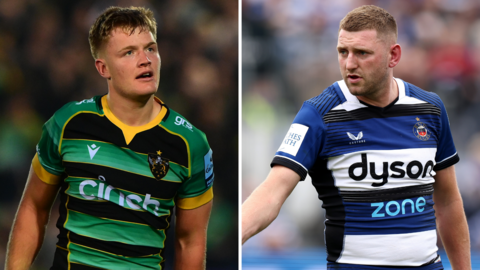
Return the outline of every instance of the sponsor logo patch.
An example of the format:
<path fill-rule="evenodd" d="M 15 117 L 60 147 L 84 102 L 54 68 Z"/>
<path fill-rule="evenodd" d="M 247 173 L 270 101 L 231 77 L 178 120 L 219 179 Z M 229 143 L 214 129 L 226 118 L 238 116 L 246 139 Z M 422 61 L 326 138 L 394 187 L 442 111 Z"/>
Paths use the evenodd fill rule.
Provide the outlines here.
<path fill-rule="evenodd" d="M 280 147 L 278 151 L 286 153 L 291 155 L 296 156 L 297 153 L 300 147 L 309 128 L 307 126 L 299 124 L 292 124 Z"/>
<path fill-rule="evenodd" d="M 65 193 L 78 198 L 82 198 L 86 200 L 106 200 L 117 204 L 125 208 L 138 210 L 142 209 L 150 212 L 157 216 L 161 216 L 159 212 L 160 202 L 155 198 L 154 198 L 148 193 L 144 195 L 138 194 L 128 194 L 108 184 L 104 176 L 99 175 L 98 180 L 85 180 L 81 182 L 71 182 L 70 186 Z"/>
<path fill-rule="evenodd" d="M 192 132 L 193 132 L 193 126 L 187 121 L 181 117 L 180 116 L 176 116 L 175 121 L 175 125 L 177 125 L 182 126 L 186 128 Z"/>
<path fill-rule="evenodd" d="M 92 146 L 88 145 L 87 145 L 90 157 L 91 161 L 92 160 L 100 148 L 100 146 L 98 147 L 94 144 L 90 145 Z"/>
<path fill-rule="evenodd" d="M 213 166 L 212 150 L 210 149 L 208 153 L 204 156 L 204 164 L 205 176 L 206 186 L 209 187 L 213 184 L 214 177 Z"/>
<path fill-rule="evenodd" d="M 365 143 L 365 140 L 362 140 L 363 136 L 363 132 L 361 130 L 356 137 L 352 133 L 348 132 L 347 133 L 348 136 L 352 141 L 349 142 L 349 144 L 352 144 Z"/>
<path fill-rule="evenodd" d="M 76 105 L 79 105 L 85 103 L 94 103 L 94 98 L 89 98 L 91 99 L 86 99 L 76 103 Z"/>
<path fill-rule="evenodd" d="M 366 153 L 361 153 L 361 162 L 354 163 L 348 167 L 348 171 L 350 178 L 356 181 L 361 181 L 367 178 L 367 174 L 370 174 L 371 179 L 382 180 L 382 182 L 371 183 L 371 186 L 376 187 L 382 186 L 388 183 L 388 178 L 398 178 L 396 179 L 407 178 L 414 179 L 423 178 L 434 175 L 433 168 L 435 164 L 432 160 L 429 160 L 424 164 L 417 160 L 405 161 L 395 161 L 390 164 L 387 162 L 382 162 L 382 171 L 378 170 L 375 162 L 368 162 Z"/>
<path fill-rule="evenodd" d="M 379 218 L 387 216 L 385 215 L 392 216 L 396 216 L 400 214 L 403 215 L 411 213 L 411 214 L 415 214 L 416 212 L 420 213 L 425 210 L 426 201 L 424 197 L 420 197 L 415 200 L 409 199 L 400 200 L 396 201 L 396 200 L 385 202 L 371 203 L 371 207 L 376 207 L 371 216 L 371 217 L 375 218 Z"/>
<path fill-rule="evenodd" d="M 161 151 L 157 151 L 156 153 L 148 153 L 148 160 L 151 171 L 153 175 L 157 181 L 160 180 L 165 177 L 168 172 L 169 168 L 169 159 L 164 157 L 161 157 Z"/>

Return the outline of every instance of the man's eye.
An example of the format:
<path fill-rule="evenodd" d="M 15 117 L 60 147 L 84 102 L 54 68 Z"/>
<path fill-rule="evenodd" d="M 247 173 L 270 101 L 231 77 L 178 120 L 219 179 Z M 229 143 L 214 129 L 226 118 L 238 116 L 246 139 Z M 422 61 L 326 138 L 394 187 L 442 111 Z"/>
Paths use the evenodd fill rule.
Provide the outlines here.
<path fill-rule="evenodd" d="M 132 53 L 132 51 L 128 51 L 124 54 L 127 55 L 131 55 Z"/>
<path fill-rule="evenodd" d="M 155 50 L 152 48 L 147 48 L 147 49 L 149 52 L 153 52 Z"/>
<path fill-rule="evenodd" d="M 360 54 L 362 55 L 366 55 L 367 53 L 363 51 L 361 51 Z"/>

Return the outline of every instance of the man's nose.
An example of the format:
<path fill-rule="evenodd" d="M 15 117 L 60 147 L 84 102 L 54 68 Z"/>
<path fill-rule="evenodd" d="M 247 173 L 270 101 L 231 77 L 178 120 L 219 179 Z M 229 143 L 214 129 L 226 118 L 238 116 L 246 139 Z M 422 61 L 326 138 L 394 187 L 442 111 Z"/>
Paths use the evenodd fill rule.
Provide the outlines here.
<path fill-rule="evenodd" d="M 143 53 L 140 53 L 140 60 L 139 65 L 141 66 L 145 66 L 151 64 L 151 61 L 147 54 L 145 52 L 141 52 Z"/>
<path fill-rule="evenodd" d="M 354 54 L 353 53 L 349 53 L 349 55 L 347 57 L 345 65 L 347 70 L 353 70 L 357 68 L 358 67 L 358 63 L 356 58 Z"/>

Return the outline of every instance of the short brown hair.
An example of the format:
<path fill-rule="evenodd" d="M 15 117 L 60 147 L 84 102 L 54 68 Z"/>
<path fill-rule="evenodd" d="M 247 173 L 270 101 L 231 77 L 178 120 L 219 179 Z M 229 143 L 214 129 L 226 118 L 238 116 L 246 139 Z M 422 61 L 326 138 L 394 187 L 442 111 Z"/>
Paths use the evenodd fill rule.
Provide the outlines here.
<path fill-rule="evenodd" d="M 346 31 L 353 32 L 365 30 L 376 30 L 379 37 L 380 36 L 387 36 L 393 34 L 394 36 L 394 41 L 396 42 L 398 34 L 397 31 L 397 25 L 394 17 L 385 10 L 379 7 L 372 5 L 365 5 L 355 9 L 351 11 L 341 20 L 340 24 L 339 31 L 342 29 Z"/>
<path fill-rule="evenodd" d="M 152 11 L 149 9 L 141 7 L 133 7 L 125 8 L 112 6 L 106 9 L 96 20 L 90 29 L 89 34 L 89 42 L 92 55 L 94 59 L 98 59 L 98 51 L 103 46 L 105 41 L 107 41 L 112 31 L 116 28 L 120 28 L 131 35 L 138 28 L 142 31 L 150 31 L 153 35 L 156 41 L 157 27 L 156 22 Z"/>

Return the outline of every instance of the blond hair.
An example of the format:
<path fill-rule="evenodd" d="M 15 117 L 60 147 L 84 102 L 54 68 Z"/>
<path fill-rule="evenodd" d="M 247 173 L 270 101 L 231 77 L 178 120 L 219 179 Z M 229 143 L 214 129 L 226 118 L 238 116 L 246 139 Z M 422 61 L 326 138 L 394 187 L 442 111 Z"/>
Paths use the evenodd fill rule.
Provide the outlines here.
<path fill-rule="evenodd" d="M 149 9 L 141 7 L 133 7 L 125 8 L 112 6 L 106 9 L 96 20 L 90 29 L 89 34 L 89 41 L 91 53 L 94 59 L 98 59 L 98 53 L 106 41 L 108 41 L 110 35 L 113 30 L 120 27 L 125 33 L 133 34 L 138 27 L 140 31 L 147 31 L 151 32 L 156 40 L 157 28 L 156 22 L 152 11 Z"/>
<path fill-rule="evenodd" d="M 365 5 L 355 9 L 351 11 L 341 20 L 339 30 L 343 30 L 351 32 L 366 30 L 376 30 L 378 37 L 394 37 L 393 41 L 395 44 L 398 36 L 397 29 L 397 25 L 394 17 L 385 10 L 379 7 L 372 5 Z"/>

